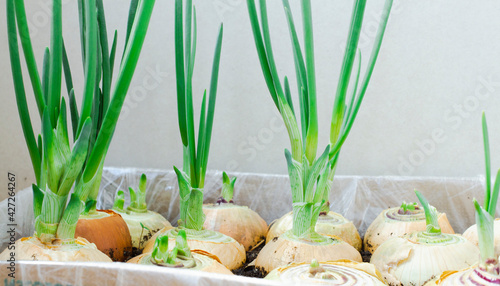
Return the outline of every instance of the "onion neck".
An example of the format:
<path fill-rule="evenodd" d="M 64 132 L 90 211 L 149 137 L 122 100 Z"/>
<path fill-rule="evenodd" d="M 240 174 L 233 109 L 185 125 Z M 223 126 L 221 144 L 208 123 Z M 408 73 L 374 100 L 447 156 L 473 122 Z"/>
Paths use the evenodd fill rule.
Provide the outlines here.
<path fill-rule="evenodd" d="M 500 283 L 500 273 L 500 265 L 498 259 L 487 259 L 487 260 L 479 264 L 478 268 L 479 270 L 498 277 L 496 281 Z"/>
<path fill-rule="evenodd" d="M 190 182 L 189 177 L 185 172 L 181 171 L 174 167 L 178 180 L 180 196 L 180 218 L 178 223 L 179 225 L 188 229 L 198 230 L 202 230 L 205 219 L 205 215 L 203 212 L 203 188 L 193 188 Z"/>
<path fill-rule="evenodd" d="M 323 203 L 322 202 L 314 204 L 315 203 L 293 203 L 293 223 L 292 232 L 294 236 L 301 238 L 308 239 L 316 236 L 315 228 L 319 215 L 321 207 Z"/>

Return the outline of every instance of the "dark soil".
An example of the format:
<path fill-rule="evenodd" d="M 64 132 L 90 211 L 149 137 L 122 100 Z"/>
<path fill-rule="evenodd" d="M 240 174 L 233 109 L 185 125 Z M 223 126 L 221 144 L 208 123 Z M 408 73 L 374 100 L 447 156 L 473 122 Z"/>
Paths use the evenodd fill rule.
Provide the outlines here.
<path fill-rule="evenodd" d="M 125 262 L 129 260 L 134 257 L 138 256 L 138 255 L 142 254 L 142 250 L 138 249 L 135 247 L 133 247 L 131 251 L 124 251 L 124 258 L 123 262 Z"/>
<path fill-rule="evenodd" d="M 361 251 L 362 261 L 365 262 L 369 263 L 372 255 L 369 251 Z"/>
<path fill-rule="evenodd" d="M 265 244 L 263 243 L 256 248 L 246 253 L 246 262 L 241 268 L 231 271 L 236 275 L 258 278 L 264 278 L 265 274 L 254 266 L 248 266 L 251 262 L 255 260 L 258 254 Z"/>

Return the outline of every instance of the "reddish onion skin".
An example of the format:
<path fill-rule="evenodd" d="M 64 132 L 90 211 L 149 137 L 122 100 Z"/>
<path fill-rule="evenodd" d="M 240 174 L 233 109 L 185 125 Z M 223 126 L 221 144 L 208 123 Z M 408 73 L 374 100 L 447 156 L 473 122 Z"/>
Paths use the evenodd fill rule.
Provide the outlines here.
<path fill-rule="evenodd" d="M 497 260 L 492 259 L 485 264 L 478 266 L 476 265 L 472 267 L 459 271 L 445 271 L 442 275 L 435 279 L 428 282 L 423 286 L 453 286 L 457 285 L 472 286 L 489 286 L 500 285 L 500 266 Z"/>
<path fill-rule="evenodd" d="M 114 261 L 124 261 L 132 250 L 132 243 L 130 233 L 127 225 L 120 215 L 111 210 L 96 210 L 104 217 L 98 218 L 79 218 L 76 228 L 75 237 L 82 237 L 95 244 L 99 250 L 106 254 Z"/>

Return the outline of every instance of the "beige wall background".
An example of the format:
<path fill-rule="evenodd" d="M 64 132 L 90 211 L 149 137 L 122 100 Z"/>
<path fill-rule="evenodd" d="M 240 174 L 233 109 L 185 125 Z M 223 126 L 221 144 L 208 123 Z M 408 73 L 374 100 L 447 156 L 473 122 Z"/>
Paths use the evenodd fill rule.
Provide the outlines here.
<path fill-rule="evenodd" d="M 493 168 L 500 167 L 500 17 L 500 2 L 492 0 L 476 2 L 461 0 L 432 0 L 407 1 L 395 0 L 381 52 L 366 96 L 352 131 L 342 150 L 337 173 L 353 175 L 440 176 L 475 176 L 484 173 L 480 118 L 482 110 L 486 111 L 489 121 Z M 203 91 L 209 84 L 213 52 L 219 23 L 224 21 L 224 36 L 218 94 L 209 168 L 230 171 L 265 173 L 287 173 L 283 149 L 289 147 L 287 134 L 264 83 L 254 45 L 245 0 L 194 0 L 198 13 L 198 45 L 194 79 L 195 107 L 198 113 Z M 145 44 L 106 162 L 108 166 L 170 169 L 173 165 L 182 166 L 181 142 L 177 124 L 174 59 L 174 0 L 157 0 Z M 313 0 L 313 6 L 320 137 L 320 149 L 327 144 L 332 107 L 353 1 Z M 6 27 L 5 0 L 0 0 L 0 82 L 2 102 L 0 106 L 0 200 L 7 196 L 7 172 L 16 173 L 19 189 L 29 186 L 34 179 L 17 112 L 10 69 Z M 268 1 L 273 43 L 280 77 L 288 74 L 295 88 L 295 75 L 288 32 L 281 1 Z M 76 1 L 63 0 L 64 34 L 79 101 L 81 95 L 83 78 L 81 60 Z M 28 0 L 26 5 L 34 47 L 40 69 L 44 47 L 49 45 L 51 0 Z M 367 7 L 360 45 L 366 64 L 384 0 L 370 0 Z M 106 0 L 108 31 L 119 30 L 119 54 L 122 50 L 129 1 Z M 39 133 L 39 125 L 31 88 L 27 80 L 27 88 L 35 129 Z M 292 9 L 299 23 L 300 9 L 298 0 L 292 0 Z"/>

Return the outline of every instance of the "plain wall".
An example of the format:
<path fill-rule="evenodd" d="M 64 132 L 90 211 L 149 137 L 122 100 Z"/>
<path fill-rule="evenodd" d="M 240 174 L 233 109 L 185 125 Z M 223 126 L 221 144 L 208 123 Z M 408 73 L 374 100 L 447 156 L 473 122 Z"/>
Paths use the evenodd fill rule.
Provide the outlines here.
<path fill-rule="evenodd" d="M 469 177 L 485 173 L 481 126 L 481 111 L 486 111 L 489 124 L 493 170 L 500 166 L 500 49 L 500 2 L 492 0 L 476 2 L 461 0 L 419 0 L 407 1 L 395 0 L 382 47 L 367 93 L 351 133 L 342 150 L 336 174 L 363 175 L 389 175 Z M 289 148 L 288 136 L 266 87 L 259 64 L 244 0 L 195 0 L 198 18 L 198 45 L 194 77 L 195 114 L 199 113 L 201 98 L 204 89 L 209 87 L 212 60 L 219 23 L 224 21 L 224 34 L 214 127 L 208 169 L 263 173 L 287 173 L 283 148 Z M 174 0 L 157 0 L 144 46 L 105 164 L 109 166 L 169 169 L 182 164 L 182 151 L 177 119 L 174 59 Z M 319 125 L 320 134 L 318 150 L 323 150 L 328 141 L 331 113 L 353 1 L 313 0 L 313 6 Z M 6 26 L 5 0 L 0 0 L 0 82 L 2 103 L 0 107 L 0 199 L 7 197 L 7 172 L 16 174 L 19 189 L 29 186 L 34 178 L 17 111 L 10 68 Z M 290 76 L 293 96 L 296 96 L 295 73 L 288 30 L 281 1 L 267 1 L 275 55 L 280 77 Z M 81 100 L 83 76 L 80 52 L 79 27 L 76 1 L 63 0 L 64 34 L 79 104 Z M 44 47 L 50 44 L 50 0 L 28 0 L 26 5 L 36 57 L 41 68 Z M 363 73 L 370 53 L 378 20 L 384 1 L 370 0 L 367 6 L 360 44 L 363 55 Z M 113 29 L 119 29 L 118 55 L 121 55 L 129 1 L 105 0 L 110 42 Z M 24 73 L 35 133 L 40 125 L 28 76 Z M 300 4 L 298 0 L 292 0 L 292 9 L 301 34 Z"/>

